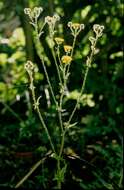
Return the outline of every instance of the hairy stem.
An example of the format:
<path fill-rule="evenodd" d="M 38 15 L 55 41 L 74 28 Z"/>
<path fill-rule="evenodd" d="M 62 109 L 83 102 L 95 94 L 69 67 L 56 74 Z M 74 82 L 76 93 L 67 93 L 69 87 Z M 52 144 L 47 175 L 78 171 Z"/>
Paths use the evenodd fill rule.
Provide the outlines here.
<path fill-rule="evenodd" d="M 87 67 L 86 70 L 83 83 L 80 93 L 79 97 L 78 98 L 74 108 L 71 114 L 67 123 L 69 124 L 67 125 L 69 125 L 74 115 L 80 100 L 80 99 L 85 87 L 87 77 L 89 69 L 89 67 Z"/>
<path fill-rule="evenodd" d="M 56 66 L 57 72 L 59 79 L 60 84 L 62 84 L 62 82 L 60 72 L 56 58 L 55 53 L 53 48 L 52 46 L 51 50 L 54 60 Z"/>
<path fill-rule="evenodd" d="M 66 74 L 66 64 L 63 69 L 63 81 L 62 92 L 61 93 L 59 106 L 60 110 L 60 116 L 61 122 L 62 136 L 60 148 L 59 156 L 60 158 L 63 150 L 64 144 L 64 139 L 65 131 L 63 127 L 62 114 L 62 106 L 64 94 L 67 81 Z"/>
<path fill-rule="evenodd" d="M 73 41 L 72 47 L 71 56 L 73 59 L 73 55 L 76 42 L 77 35 L 75 35 Z M 68 66 L 67 72 L 69 72 L 70 68 L 70 63 Z"/>
<path fill-rule="evenodd" d="M 73 57 L 74 50 L 76 42 L 77 35 L 75 35 L 73 41 L 72 49 L 71 53 L 71 57 Z"/>
<path fill-rule="evenodd" d="M 62 112 L 62 106 L 64 94 L 65 89 L 67 81 L 66 74 L 66 64 L 63 69 L 63 83 L 62 87 L 61 91 L 62 90 L 60 98 L 59 109 L 59 114 L 61 129 L 61 141 L 60 145 L 59 156 L 57 162 L 57 168 L 59 173 L 61 172 L 61 168 L 60 164 L 63 150 L 64 146 L 65 138 L 65 133 L 66 131 L 63 127 Z M 58 180 L 58 189 L 61 189 L 61 181 Z"/>
<path fill-rule="evenodd" d="M 54 146 L 52 142 L 51 137 L 48 130 L 43 118 L 40 111 L 39 107 L 39 103 L 36 99 L 35 90 L 34 91 L 35 88 L 33 82 L 32 72 L 30 75 L 29 73 L 30 79 L 31 84 L 30 82 L 30 88 L 32 93 L 33 103 L 34 101 L 34 106 L 38 114 L 39 118 L 46 133 L 51 146 L 53 152 L 55 153 L 56 152 Z"/>
<path fill-rule="evenodd" d="M 60 53 L 60 49 L 58 48 L 60 48 L 58 44 L 57 49 L 57 55 L 59 62 L 60 66 L 62 63 L 61 62 Z"/>
<path fill-rule="evenodd" d="M 67 123 L 69 125 L 74 115 L 78 105 L 80 101 L 80 99 L 84 91 L 87 77 L 89 70 L 90 69 L 93 58 L 93 57 L 95 50 L 96 43 L 98 38 L 97 37 L 96 35 L 95 44 L 94 42 L 94 47 L 91 51 L 91 53 L 87 60 L 87 66 L 84 77 L 83 83 L 81 89 L 80 94 L 78 98 L 74 108 L 71 114 Z"/>
<path fill-rule="evenodd" d="M 52 96 L 53 99 L 56 106 L 57 106 L 57 103 L 53 89 L 48 75 L 46 67 L 44 61 L 42 54 L 42 51 L 39 37 L 37 23 L 35 26 L 35 37 L 36 43 L 35 43 L 38 54 L 39 57 L 42 63 L 46 78 L 51 92 Z"/>

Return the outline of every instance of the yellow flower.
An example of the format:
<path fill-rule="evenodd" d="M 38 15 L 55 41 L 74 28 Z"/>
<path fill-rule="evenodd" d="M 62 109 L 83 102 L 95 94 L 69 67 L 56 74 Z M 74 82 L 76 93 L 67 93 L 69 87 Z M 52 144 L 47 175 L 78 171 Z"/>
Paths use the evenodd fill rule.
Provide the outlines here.
<path fill-rule="evenodd" d="M 64 57 L 63 55 L 61 59 L 62 63 L 66 64 L 70 64 L 72 60 L 72 57 L 67 55 L 64 55 Z"/>
<path fill-rule="evenodd" d="M 78 23 L 72 23 L 72 28 L 75 29 L 79 29 L 80 28 L 80 24 Z"/>
<path fill-rule="evenodd" d="M 63 43 L 64 41 L 64 39 L 59 37 L 57 37 L 53 40 L 55 40 L 55 42 L 59 45 Z"/>
<path fill-rule="evenodd" d="M 72 51 L 72 46 L 68 45 L 64 45 L 64 49 L 66 53 L 70 53 L 71 49 Z"/>
<path fill-rule="evenodd" d="M 82 30 L 84 29 L 84 24 L 76 23 L 68 22 L 68 26 L 71 30 L 71 32 L 73 36 L 77 36 L 81 31 Z"/>

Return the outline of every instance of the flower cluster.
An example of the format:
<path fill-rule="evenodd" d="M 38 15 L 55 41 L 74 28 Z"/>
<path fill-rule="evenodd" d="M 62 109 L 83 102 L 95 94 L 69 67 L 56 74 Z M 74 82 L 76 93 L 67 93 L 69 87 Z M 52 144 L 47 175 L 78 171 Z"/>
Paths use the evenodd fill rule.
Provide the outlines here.
<path fill-rule="evenodd" d="M 33 7 L 35 8 L 31 10 L 30 8 L 25 8 L 24 11 L 25 14 L 28 15 L 31 21 L 34 22 L 34 20 L 38 18 L 42 12 L 43 10 L 43 8 L 41 7 Z"/>
<path fill-rule="evenodd" d="M 76 23 L 68 22 L 68 26 L 70 29 L 73 36 L 77 36 L 81 31 L 82 30 L 84 29 L 84 24 Z"/>
<path fill-rule="evenodd" d="M 60 20 L 60 17 L 56 14 L 52 16 L 53 17 L 49 16 L 45 17 L 45 23 L 47 23 L 49 27 L 50 35 L 50 37 L 53 37 L 55 32 L 55 26 L 56 22 Z"/>
<path fill-rule="evenodd" d="M 60 20 L 60 17 L 56 14 L 52 16 L 53 17 L 49 16 L 45 17 L 45 22 L 49 25 L 55 25 L 56 22 Z"/>
<path fill-rule="evenodd" d="M 103 25 L 95 24 L 93 26 L 93 30 L 95 33 L 97 37 L 101 37 L 103 33 L 104 27 Z"/>
<path fill-rule="evenodd" d="M 103 25 L 94 24 L 93 27 L 93 31 L 94 31 L 96 36 L 94 37 L 90 36 L 89 39 L 89 40 L 91 43 L 91 49 L 93 53 L 94 54 L 98 53 L 98 51 L 100 50 L 96 49 L 95 45 L 96 46 L 97 39 L 102 36 L 104 27 Z"/>

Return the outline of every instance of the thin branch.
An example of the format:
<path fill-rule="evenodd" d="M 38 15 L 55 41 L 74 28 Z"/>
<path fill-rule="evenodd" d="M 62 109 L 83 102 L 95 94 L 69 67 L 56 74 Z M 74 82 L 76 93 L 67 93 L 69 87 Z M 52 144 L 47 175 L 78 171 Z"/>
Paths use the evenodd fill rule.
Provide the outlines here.
<path fill-rule="evenodd" d="M 35 164 L 33 165 L 28 173 L 16 184 L 15 189 L 19 188 L 31 175 L 45 160 L 53 153 L 49 152 L 51 153 L 47 153 L 47 155 L 40 160 Z"/>

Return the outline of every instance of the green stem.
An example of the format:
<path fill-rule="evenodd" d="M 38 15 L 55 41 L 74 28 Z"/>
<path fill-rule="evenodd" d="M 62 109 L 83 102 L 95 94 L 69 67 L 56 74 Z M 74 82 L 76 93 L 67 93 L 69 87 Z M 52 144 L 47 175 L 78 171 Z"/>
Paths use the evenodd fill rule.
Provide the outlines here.
<path fill-rule="evenodd" d="M 66 129 L 63 131 L 62 137 L 61 144 L 60 148 L 59 157 L 61 157 L 63 151 L 65 139 Z"/>
<path fill-rule="evenodd" d="M 71 53 L 71 57 L 73 57 L 74 50 L 76 42 L 77 35 L 75 35 L 73 41 L 72 49 Z"/>
<path fill-rule="evenodd" d="M 87 61 L 87 66 L 86 71 L 84 77 L 83 83 L 81 89 L 80 94 L 78 98 L 75 106 L 71 114 L 67 123 L 69 125 L 74 115 L 78 105 L 80 101 L 80 99 L 84 91 L 85 86 L 88 73 L 91 66 L 91 64 L 93 57 L 95 49 L 96 43 L 98 39 L 97 35 L 96 37 L 94 45 L 94 47 L 91 51 L 91 53 Z"/>
<path fill-rule="evenodd" d="M 62 82 L 59 68 L 57 62 L 55 54 L 53 47 L 52 46 L 51 50 L 54 60 L 56 66 L 57 72 L 59 79 L 61 85 L 62 83 Z"/>
<path fill-rule="evenodd" d="M 61 129 L 61 135 L 63 136 L 64 131 L 62 117 L 62 105 L 64 93 L 66 82 L 65 77 L 65 73 L 66 65 L 64 69 L 63 67 L 63 74 L 64 84 L 62 86 L 60 99 L 58 112 L 59 116 L 60 125 Z M 61 148 L 60 147 L 60 149 L 61 149 Z"/>
<path fill-rule="evenodd" d="M 49 78 L 46 68 L 44 62 L 43 58 L 42 61 L 42 63 L 44 70 L 47 80 L 49 86 L 53 99 L 56 106 L 57 107 L 58 107 L 57 100 L 56 102 L 55 94 L 54 94 L 52 86 L 50 81 Z"/>
<path fill-rule="evenodd" d="M 48 154 L 43 158 L 33 165 L 27 174 L 18 182 L 14 188 L 16 189 L 20 187 L 32 174 L 40 165 L 44 163 L 44 162 L 48 157 L 49 156 L 52 154 L 50 153 Z"/>
<path fill-rule="evenodd" d="M 61 133 L 62 131 L 61 135 L 62 135 L 60 146 L 59 155 L 57 162 L 57 168 L 59 174 L 61 171 L 61 165 L 60 167 L 61 158 L 64 146 L 65 139 L 65 135 L 66 131 L 63 127 L 62 112 L 62 105 L 64 94 L 64 92 L 67 80 L 66 77 L 66 64 L 65 67 L 63 69 L 63 78 L 64 82 L 63 83 L 62 90 L 60 98 L 59 109 L 59 114 L 61 129 Z M 58 189 L 61 189 L 61 182 L 59 179 L 57 182 L 58 183 L 57 186 L 58 184 Z"/>
<path fill-rule="evenodd" d="M 24 124 L 24 122 L 18 114 L 8 105 L 4 102 L 2 101 L 0 101 L 6 108 L 6 110 L 7 108 L 9 112 L 14 116 L 21 122 Z"/>
<path fill-rule="evenodd" d="M 46 24 L 44 21 L 43 25 L 38 33 L 39 34 L 39 38 L 43 32 L 42 32 L 44 27 Z"/>
<path fill-rule="evenodd" d="M 120 179 L 118 185 L 121 189 L 123 178 L 123 169 L 122 167 L 120 174 Z"/>
<path fill-rule="evenodd" d="M 62 107 L 62 103 L 63 95 L 61 95 L 60 107 L 59 108 L 56 100 L 55 97 L 52 87 L 52 86 L 50 82 L 49 78 L 44 62 L 42 55 L 42 53 L 39 37 L 37 23 L 35 25 L 35 31 L 36 35 L 35 37 L 36 41 L 36 45 L 37 51 L 42 63 L 44 69 L 45 75 L 47 79 L 48 84 L 53 98 L 54 102 L 56 105 L 58 112 L 60 124 L 62 133 L 63 133 L 63 128 L 62 117 L 61 113 Z M 59 70 L 55 54 L 53 48 L 51 49 L 52 51 L 53 57 L 54 59 L 58 74 L 60 82 L 62 83 Z M 41 116 L 40 112 L 37 110 L 38 112 L 38 114 L 43 125 L 44 125 L 44 123 Z M 47 131 L 46 129 L 46 133 L 48 134 L 49 140 L 50 142 L 51 140 Z M 50 143 L 52 148 L 53 149 L 52 143 Z M 45 129 L 45 126 L 44 127 Z"/>
<path fill-rule="evenodd" d="M 30 170 L 20 181 L 16 184 L 15 189 L 19 188 L 30 176 L 43 162 L 45 159 L 42 159 L 38 161 Z"/>
<path fill-rule="evenodd" d="M 62 138 L 61 143 L 59 155 L 57 162 L 57 169 L 59 172 L 58 173 L 62 172 L 61 171 L 61 165 L 60 167 L 61 158 L 64 146 L 65 139 L 65 135 L 66 131 L 65 129 L 62 134 Z M 58 189 L 61 189 L 61 182 L 59 179 L 57 182 L 58 183 L 57 186 L 58 184 Z"/>
<path fill-rule="evenodd" d="M 89 67 L 87 67 L 86 70 L 83 83 L 80 93 L 79 97 L 78 98 L 75 106 L 71 114 L 67 123 L 69 125 L 74 115 L 80 100 L 80 99 L 85 87 L 87 77 L 89 69 Z"/>
<path fill-rule="evenodd" d="M 71 56 L 73 59 L 73 55 L 76 42 L 77 35 L 75 35 L 73 41 L 72 47 Z M 67 72 L 69 72 L 70 68 L 70 63 L 68 66 Z"/>
<path fill-rule="evenodd" d="M 60 55 L 59 44 L 57 47 L 57 54 L 60 66 L 62 63 L 61 62 Z"/>
<path fill-rule="evenodd" d="M 59 106 L 59 110 L 60 122 L 61 126 L 62 136 L 63 136 L 64 131 L 62 117 L 62 106 L 64 94 L 65 89 L 67 81 L 66 76 L 66 64 L 63 69 L 63 83 L 62 87 L 61 91 L 62 89 L 61 93 Z M 61 151 L 61 148 L 60 149 Z"/>
<path fill-rule="evenodd" d="M 62 113 L 62 106 L 60 105 L 58 109 L 59 120 L 61 129 L 61 135 L 63 132 L 63 127 L 62 116 L 61 111 Z M 61 100 L 62 102 L 63 96 L 62 94 L 60 98 Z"/>
<path fill-rule="evenodd" d="M 32 74 L 29 74 L 30 78 L 30 83 L 31 81 L 30 85 L 31 89 L 30 87 L 31 90 L 33 99 L 34 105 L 38 114 L 39 118 L 46 133 L 51 146 L 53 152 L 56 153 L 55 149 L 53 144 L 48 130 L 42 116 L 40 111 L 39 108 L 38 101 L 37 103 L 34 87 L 35 89 L 33 82 Z"/>
<path fill-rule="evenodd" d="M 57 168 L 59 172 L 61 170 L 60 165 L 60 159 L 58 157 L 57 164 Z M 57 180 L 57 188 L 60 189 L 61 189 L 61 184 L 60 180 Z"/>
<path fill-rule="evenodd" d="M 45 124 L 42 116 L 40 112 L 39 107 L 37 107 L 37 112 L 39 116 L 41 122 L 44 128 L 48 138 L 53 152 L 56 153 L 55 149 L 53 144 L 48 130 Z"/>
<path fill-rule="evenodd" d="M 36 24 L 35 27 L 35 34 L 36 32 L 35 37 L 36 43 L 35 43 L 38 54 L 39 57 L 42 63 L 46 78 L 51 92 L 52 96 L 53 99 L 56 106 L 57 106 L 57 102 L 55 98 L 55 94 L 54 94 L 52 86 L 48 75 L 46 67 L 44 63 L 44 59 L 43 59 L 41 46 L 38 32 L 38 28 Z"/>

